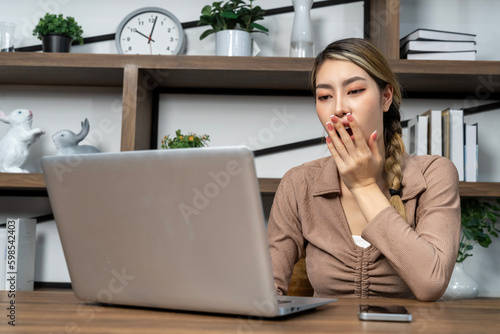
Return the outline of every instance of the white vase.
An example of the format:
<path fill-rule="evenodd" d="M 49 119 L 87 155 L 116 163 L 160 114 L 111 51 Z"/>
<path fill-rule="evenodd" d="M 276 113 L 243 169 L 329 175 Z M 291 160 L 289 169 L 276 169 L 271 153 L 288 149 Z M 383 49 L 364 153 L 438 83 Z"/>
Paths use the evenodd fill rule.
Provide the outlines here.
<path fill-rule="evenodd" d="M 479 287 L 476 281 L 465 271 L 463 267 L 463 263 L 456 263 L 448 286 L 443 296 L 443 299 L 471 299 L 476 298 L 479 292 Z"/>
<path fill-rule="evenodd" d="M 223 30 L 216 33 L 216 55 L 221 56 L 251 56 L 252 52 L 252 39 L 250 33 L 242 30 Z"/>
<path fill-rule="evenodd" d="M 11 22 L 0 22 L 0 52 L 14 52 L 14 34 L 16 26 L 16 24 Z"/>
<path fill-rule="evenodd" d="M 315 57 L 314 51 L 313 32 L 310 14 L 313 2 L 313 0 L 292 0 L 293 6 L 295 11 L 290 46 L 290 57 Z"/>

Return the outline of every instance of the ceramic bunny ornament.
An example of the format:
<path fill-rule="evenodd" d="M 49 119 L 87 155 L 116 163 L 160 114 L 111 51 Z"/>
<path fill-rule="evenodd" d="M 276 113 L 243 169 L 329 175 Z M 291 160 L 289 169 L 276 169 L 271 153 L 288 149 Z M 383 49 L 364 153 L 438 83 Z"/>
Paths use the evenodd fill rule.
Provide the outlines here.
<path fill-rule="evenodd" d="M 33 115 L 32 111 L 23 109 L 16 109 L 7 116 L 0 110 L 0 121 L 9 124 L 10 128 L 6 135 L 0 140 L 0 172 L 19 173 L 28 173 L 30 172 L 20 167 L 25 163 L 28 156 L 30 147 L 41 135 L 45 134 L 45 131 L 39 128 L 32 129 L 32 123 Z"/>
<path fill-rule="evenodd" d="M 53 141 L 58 151 L 57 155 L 70 155 L 90 153 L 98 153 L 101 151 L 93 146 L 89 145 L 77 145 L 88 135 L 90 127 L 88 119 L 85 119 L 85 121 L 81 123 L 82 128 L 80 132 L 76 134 L 69 130 L 62 130 L 58 132 L 52 136 Z"/>

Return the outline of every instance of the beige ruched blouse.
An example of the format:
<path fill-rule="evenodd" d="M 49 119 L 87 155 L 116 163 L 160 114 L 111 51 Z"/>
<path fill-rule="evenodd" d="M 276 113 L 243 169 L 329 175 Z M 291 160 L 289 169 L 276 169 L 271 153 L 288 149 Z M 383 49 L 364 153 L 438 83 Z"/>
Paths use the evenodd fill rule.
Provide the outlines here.
<path fill-rule="evenodd" d="M 406 209 L 407 221 L 401 218 L 394 208 L 390 207 L 383 210 L 365 227 L 361 236 L 372 245 L 366 248 L 355 245 L 340 200 L 339 175 L 332 157 L 322 158 L 291 169 L 284 176 L 278 188 L 271 211 L 268 227 L 268 235 L 276 287 L 279 294 L 286 294 L 294 265 L 305 251 L 307 273 L 316 296 L 355 297 L 386 297 L 417 298 L 421 300 L 436 300 L 443 294 L 449 281 L 457 255 L 460 232 L 460 206 L 458 174 L 451 160 L 438 156 L 415 156 L 405 155 L 401 196 Z"/>

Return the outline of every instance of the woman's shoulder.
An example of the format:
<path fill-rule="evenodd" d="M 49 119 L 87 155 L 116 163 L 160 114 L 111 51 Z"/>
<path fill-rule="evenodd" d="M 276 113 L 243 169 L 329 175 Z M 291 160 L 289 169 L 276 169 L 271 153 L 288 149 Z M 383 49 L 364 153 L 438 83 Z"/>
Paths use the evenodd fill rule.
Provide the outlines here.
<path fill-rule="evenodd" d="M 286 172 L 281 180 L 298 180 L 317 176 L 320 171 L 324 169 L 326 165 L 332 162 L 331 156 L 329 156 L 306 162 L 300 165 L 293 167 Z"/>
<path fill-rule="evenodd" d="M 436 155 L 420 155 L 416 156 L 410 155 L 405 155 L 405 163 L 403 169 L 403 179 L 407 178 L 407 182 L 410 182 L 408 178 L 412 180 L 413 183 L 421 183 L 427 187 L 434 187 L 438 188 L 442 187 L 446 188 L 458 188 L 459 180 L 458 172 L 452 161 L 448 158 Z"/>
<path fill-rule="evenodd" d="M 432 173 L 437 171 L 442 172 L 452 173 L 453 174 L 458 173 L 455 166 L 451 160 L 445 157 L 437 155 L 411 155 L 405 154 L 405 164 L 412 164 L 416 165 L 423 174 Z"/>

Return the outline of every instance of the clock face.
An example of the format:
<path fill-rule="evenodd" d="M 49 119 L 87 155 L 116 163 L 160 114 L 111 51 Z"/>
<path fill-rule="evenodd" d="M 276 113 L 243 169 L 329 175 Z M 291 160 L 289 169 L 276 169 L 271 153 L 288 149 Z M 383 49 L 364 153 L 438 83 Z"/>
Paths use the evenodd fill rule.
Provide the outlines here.
<path fill-rule="evenodd" d="M 149 7 L 137 10 L 128 15 L 120 24 L 117 31 L 115 39 L 118 52 L 125 54 L 160 55 L 175 55 L 183 51 L 184 45 L 184 33 L 181 24 L 174 15 L 164 9 Z"/>

